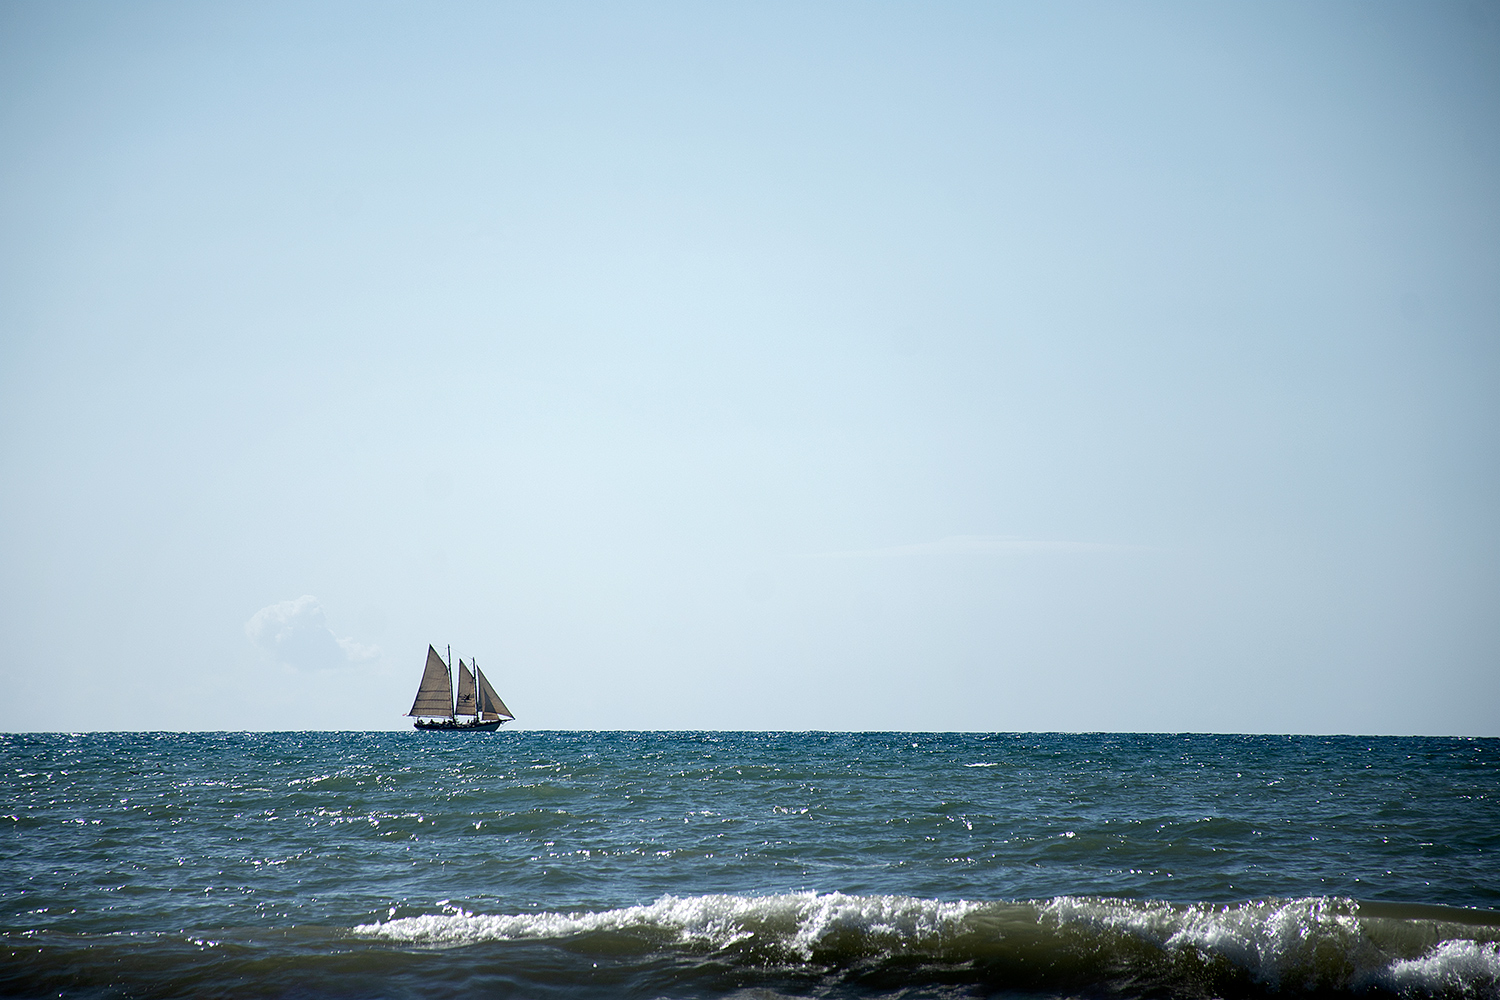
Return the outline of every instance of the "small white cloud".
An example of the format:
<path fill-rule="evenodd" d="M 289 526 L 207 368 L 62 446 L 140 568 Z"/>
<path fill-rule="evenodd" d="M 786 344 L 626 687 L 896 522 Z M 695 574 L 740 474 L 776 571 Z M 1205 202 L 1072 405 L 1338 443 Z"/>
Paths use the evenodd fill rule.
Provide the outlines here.
<path fill-rule="evenodd" d="M 294 600 L 285 601 L 263 608 L 250 618 L 245 627 L 246 634 L 257 646 L 269 653 L 279 662 L 300 670 L 323 670 L 371 660 L 379 656 L 379 647 L 362 644 L 351 638 L 337 638 L 328 627 L 323 610 L 316 597 L 305 595 Z"/>
<path fill-rule="evenodd" d="M 865 558 L 958 555 L 994 555 L 1027 552 L 1135 552 L 1148 551 L 1145 546 L 1105 543 L 1027 539 L 1015 536 L 977 535 L 949 536 L 937 541 L 873 549 L 820 552 L 808 554 L 817 558 Z"/>

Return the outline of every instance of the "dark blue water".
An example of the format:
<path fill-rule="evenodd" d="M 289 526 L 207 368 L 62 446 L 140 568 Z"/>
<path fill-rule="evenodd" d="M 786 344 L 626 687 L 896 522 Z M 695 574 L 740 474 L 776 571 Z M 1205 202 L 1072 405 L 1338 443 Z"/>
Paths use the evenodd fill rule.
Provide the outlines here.
<path fill-rule="evenodd" d="M 43 996 L 746 996 L 1218 996 L 1323 994 L 1500 997 L 1500 740 L 1137 735 L 609 733 L 0 735 L 0 993 Z"/>

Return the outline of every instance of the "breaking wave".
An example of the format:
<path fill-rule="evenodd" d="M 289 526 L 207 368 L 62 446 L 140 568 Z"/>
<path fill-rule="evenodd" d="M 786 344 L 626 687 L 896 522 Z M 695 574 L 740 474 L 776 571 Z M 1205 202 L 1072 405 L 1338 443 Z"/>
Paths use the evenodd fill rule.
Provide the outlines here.
<path fill-rule="evenodd" d="M 448 948 L 508 941 L 566 941 L 570 951 L 617 956 L 678 948 L 749 967 L 864 970 L 884 964 L 916 982 L 942 969 L 942 980 L 1020 989 L 1155 992 L 1206 997 L 1227 992 L 1369 993 L 1405 996 L 1500 997 L 1500 920 L 1479 911 L 1444 911 L 1440 918 L 1339 898 L 1274 899 L 1236 904 L 1178 904 L 1097 897 L 1064 897 L 1032 902 L 950 902 L 912 897 L 801 893 L 758 897 L 733 895 L 665 896 L 650 904 L 592 912 L 493 914 L 454 912 L 405 917 L 355 926 L 353 934 L 418 948 Z"/>

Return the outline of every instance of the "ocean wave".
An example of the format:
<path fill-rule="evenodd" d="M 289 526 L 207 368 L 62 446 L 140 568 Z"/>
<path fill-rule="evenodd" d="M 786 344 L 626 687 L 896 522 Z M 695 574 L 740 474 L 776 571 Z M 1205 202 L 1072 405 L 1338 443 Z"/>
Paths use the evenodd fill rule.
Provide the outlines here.
<path fill-rule="evenodd" d="M 1103 897 L 1065 897 L 1029 902 L 944 901 L 911 897 L 800 893 L 764 896 L 665 896 L 650 904 L 589 912 L 486 914 L 463 911 L 405 917 L 355 926 L 352 934 L 420 948 L 450 948 L 489 942 L 567 940 L 571 949 L 620 952 L 622 940 L 642 949 L 686 948 L 761 965 L 809 964 L 825 969 L 894 960 L 915 977 L 931 965 L 968 968 L 978 980 L 1027 987 L 1124 986 L 1208 995 L 1223 991 L 1369 993 L 1408 996 L 1494 997 L 1500 994 L 1500 925 L 1481 919 L 1420 919 L 1362 914 L 1356 900 L 1328 897 L 1186 905 Z"/>
<path fill-rule="evenodd" d="M 1365 915 L 1356 900 L 1328 897 L 1253 901 L 1237 905 L 1195 904 L 1186 906 L 1116 899 L 1059 897 L 1041 908 L 1061 927 L 1083 927 L 1106 936 L 1130 938 L 1168 955 L 1206 959 L 1226 963 L 1256 982 L 1278 989 L 1306 991 L 1386 989 L 1399 994 L 1422 995 L 1445 994 L 1492 996 L 1500 985 L 1500 935 L 1494 925 Z"/>
<path fill-rule="evenodd" d="M 1500 944 L 1464 939 L 1443 941 L 1420 958 L 1397 960 L 1389 966 L 1384 978 L 1400 992 L 1419 993 L 1439 992 L 1462 995 L 1500 995 Z"/>
<path fill-rule="evenodd" d="M 801 893 L 760 897 L 713 895 L 686 897 L 666 896 L 650 904 L 595 912 L 489 915 L 464 912 L 407 917 L 353 927 L 353 933 L 419 945 L 450 947 L 486 941 L 571 938 L 600 932 L 633 934 L 651 942 L 723 949 L 753 941 L 790 958 L 809 960 L 826 945 L 842 937 L 856 936 L 875 947 L 902 948 L 938 941 L 961 924 L 964 917 L 984 905 L 966 902 L 946 902 L 908 897 Z"/>

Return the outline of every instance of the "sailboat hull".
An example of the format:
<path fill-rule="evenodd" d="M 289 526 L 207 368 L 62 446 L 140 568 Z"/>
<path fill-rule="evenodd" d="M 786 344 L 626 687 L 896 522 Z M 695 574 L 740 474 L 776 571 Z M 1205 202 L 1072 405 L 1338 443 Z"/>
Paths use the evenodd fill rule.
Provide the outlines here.
<path fill-rule="evenodd" d="M 491 732 L 496 730 L 505 720 L 485 722 L 478 721 L 462 723 L 450 720 L 434 721 L 426 721 L 420 720 L 415 723 L 415 729 L 426 731 L 455 732 Z"/>

